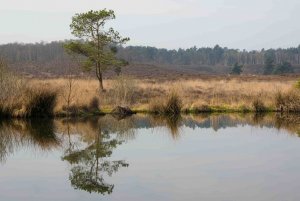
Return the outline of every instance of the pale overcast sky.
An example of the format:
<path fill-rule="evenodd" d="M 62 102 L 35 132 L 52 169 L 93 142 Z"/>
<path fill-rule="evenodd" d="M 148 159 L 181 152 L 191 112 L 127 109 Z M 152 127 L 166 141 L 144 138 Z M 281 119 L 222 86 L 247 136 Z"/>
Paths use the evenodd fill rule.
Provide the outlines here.
<path fill-rule="evenodd" d="M 246 49 L 256 49 L 298 46 L 300 42 L 300 0 L 0 0 L 0 43 L 19 42 L 33 42 L 72 39 L 69 28 L 71 18 L 75 13 L 106 8 L 115 10 L 117 18 L 111 25 L 124 36 L 128 36 L 132 39 L 127 45 L 141 45 L 168 48 L 187 48 L 195 45 L 199 47 L 219 45 L 233 48 Z"/>

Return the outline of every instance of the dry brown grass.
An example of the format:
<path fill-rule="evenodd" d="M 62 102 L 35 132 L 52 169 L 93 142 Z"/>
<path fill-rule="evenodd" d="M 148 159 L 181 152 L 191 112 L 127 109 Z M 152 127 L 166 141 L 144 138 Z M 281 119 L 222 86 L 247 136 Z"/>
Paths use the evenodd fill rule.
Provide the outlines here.
<path fill-rule="evenodd" d="M 105 80 L 104 84 L 107 91 L 99 95 L 98 84 L 97 80 L 91 79 L 76 79 L 75 95 L 71 104 L 80 107 L 89 105 L 96 96 L 99 100 L 101 110 L 112 109 L 118 102 L 139 110 L 147 110 L 152 102 L 163 102 L 171 91 L 175 91 L 179 95 L 182 102 L 183 109 L 204 108 L 208 106 L 215 107 L 243 108 L 253 110 L 253 103 L 259 96 L 262 103 L 268 108 L 276 108 L 275 96 L 280 92 L 286 92 L 292 89 L 297 81 L 296 77 L 234 77 L 208 77 L 204 79 L 191 78 L 191 79 L 166 80 L 146 79 L 133 79 L 134 84 L 129 99 L 116 101 L 111 101 L 116 98 L 112 95 L 116 89 L 116 82 L 113 80 Z M 66 90 L 67 79 L 59 78 L 61 79 L 53 79 L 41 80 L 35 79 L 29 81 L 34 85 L 45 86 L 56 89 L 61 94 Z M 66 102 L 60 94 L 55 109 L 56 112 L 61 111 Z M 121 100 L 123 95 L 121 93 Z"/>
<path fill-rule="evenodd" d="M 73 97 L 70 103 L 70 107 L 72 108 L 76 107 L 77 108 L 88 108 L 95 99 L 96 98 L 100 97 L 98 87 L 98 83 L 96 80 L 82 79 L 77 79 L 74 84 Z M 69 85 L 68 79 L 65 79 L 62 78 L 58 79 L 48 79 L 44 80 L 34 79 L 29 80 L 30 85 L 33 86 L 38 86 L 52 90 L 55 90 L 58 94 L 57 101 L 56 105 L 54 109 L 54 113 L 58 113 L 64 110 L 68 104 L 65 98 L 64 94 L 69 92 L 68 91 L 68 83 Z"/>

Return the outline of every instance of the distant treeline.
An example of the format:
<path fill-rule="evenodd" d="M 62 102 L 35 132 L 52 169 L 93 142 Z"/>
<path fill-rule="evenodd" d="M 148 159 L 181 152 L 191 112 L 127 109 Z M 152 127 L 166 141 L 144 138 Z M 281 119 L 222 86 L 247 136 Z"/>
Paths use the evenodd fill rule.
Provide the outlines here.
<path fill-rule="evenodd" d="M 120 57 L 129 61 L 130 62 L 146 63 L 157 64 L 164 64 L 187 65 L 218 65 L 231 66 L 237 63 L 247 65 L 263 65 L 265 62 L 265 57 L 270 56 L 274 58 L 275 64 L 279 64 L 285 61 L 290 63 L 296 65 L 300 64 L 300 45 L 296 48 L 278 49 L 274 49 L 255 51 L 248 51 L 244 50 L 242 51 L 235 49 L 223 48 L 217 45 L 213 48 L 200 48 L 194 47 L 187 49 L 170 50 L 164 49 L 160 49 L 153 47 L 130 46 L 125 48 L 121 47 L 119 53 Z"/>
<path fill-rule="evenodd" d="M 226 47 L 223 48 L 218 45 L 212 48 L 207 47 L 202 48 L 193 47 L 188 49 L 180 49 L 176 50 L 160 49 L 153 47 L 134 46 L 122 47 L 118 47 L 118 57 L 126 60 L 130 63 L 135 64 L 171 65 L 188 65 L 223 66 L 233 66 L 235 63 L 252 66 L 259 65 L 264 65 L 267 57 L 272 59 L 276 65 L 284 62 L 288 62 L 292 65 L 300 66 L 300 44 L 299 47 L 282 49 L 283 48 L 275 49 L 249 51 L 234 49 L 230 49 Z M 65 52 L 63 47 L 64 41 L 60 41 L 58 42 L 45 43 L 25 44 L 15 43 L 0 45 L 0 56 L 7 60 L 11 65 L 18 64 L 20 69 L 24 65 L 47 66 L 53 68 L 58 67 L 60 68 L 68 62 L 69 62 L 70 58 Z"/>

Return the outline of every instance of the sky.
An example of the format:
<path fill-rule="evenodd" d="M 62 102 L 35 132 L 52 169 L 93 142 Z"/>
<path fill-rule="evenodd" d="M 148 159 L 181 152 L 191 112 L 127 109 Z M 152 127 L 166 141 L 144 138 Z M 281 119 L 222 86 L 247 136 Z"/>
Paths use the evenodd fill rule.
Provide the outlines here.
<path fill-rule="evenodd" d="M 115 11 L 117 19 L 108 23 L 107 27 L 111 26 L 121 33 L 123 37 L 130 37 L 130 42 L 126 45 L 135 45 L 152 46 L 169 49 L 188 48 L 193 46 L 202 47 L 212 47 L 218 44 L 225 47 L 250 50 L 266 48 L 293 47 L 298 46 L 300 42 L 300 0 L 0 0 L 0 44 L 16 42 L 31 43 L 43 41 L 47 42 L 74 38 L 71 34 L 69 27 L 73 14 L 107 8 Z"/>

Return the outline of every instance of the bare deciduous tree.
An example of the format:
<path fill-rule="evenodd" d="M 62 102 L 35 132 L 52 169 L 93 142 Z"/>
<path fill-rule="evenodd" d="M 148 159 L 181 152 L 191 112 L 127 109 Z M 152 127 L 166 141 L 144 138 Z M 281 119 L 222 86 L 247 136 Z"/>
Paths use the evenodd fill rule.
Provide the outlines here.
<path fill-rule="evenodd" d="M 76 80 L 73 74 L 72 75 L 72 71 L 74 63 L 75 62 L 70 61 L 67 63 L 66 74 L 66 81 L 67 79 L 65 86 L 64 84 L 64 89 L 62 93 L 62 96 L 66 103 L 66 108 L 69 113 L 70 107 L 75 98 L 76 94 Z"/>

